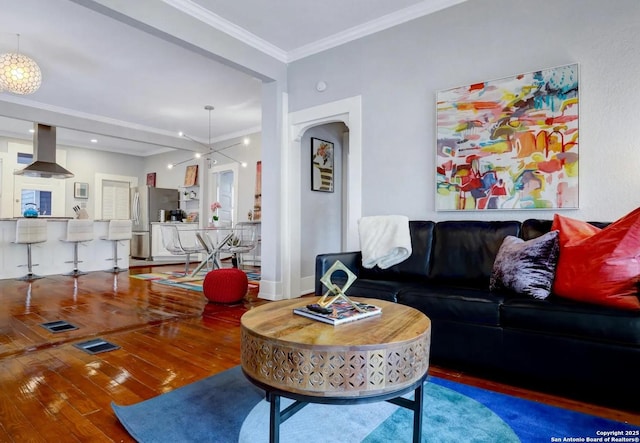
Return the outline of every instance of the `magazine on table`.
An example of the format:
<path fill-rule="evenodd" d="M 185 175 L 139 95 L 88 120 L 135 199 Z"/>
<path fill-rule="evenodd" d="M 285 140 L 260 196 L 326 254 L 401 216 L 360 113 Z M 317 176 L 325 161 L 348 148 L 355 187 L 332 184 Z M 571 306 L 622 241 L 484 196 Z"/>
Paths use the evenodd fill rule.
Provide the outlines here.
<path fill-rule="evenodd" d="M 335 325 L 358 320 L 374 316 L 381 314 L 381 308 L 377 306 L 363 303 L 354 302 L 361 310 L 356 309 L 349 303 L 343 300 L 338 300 L 326 308 L 322 308 L 320 305 L 312 304 L 294 309 L 293 312 L 298 315 L 304 316 L 312 319 L 330 324 Z"/>

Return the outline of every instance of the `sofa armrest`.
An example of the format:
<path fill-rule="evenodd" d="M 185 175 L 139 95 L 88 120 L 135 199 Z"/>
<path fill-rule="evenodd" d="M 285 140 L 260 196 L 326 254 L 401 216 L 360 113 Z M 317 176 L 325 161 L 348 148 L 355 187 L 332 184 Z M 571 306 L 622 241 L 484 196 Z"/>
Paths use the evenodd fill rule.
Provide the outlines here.
<path fill-rule="evenodd" d="M 339 260 L 357 276 L 359 276 L 362 259 L 361 251 L 355 252 L 346 252 L 321 254 L 316 257 L 315 280 L 315 295 L 322 295 L 325 291 L 324 285 L 320 281 L 320 279 L 335 262 Z"/>

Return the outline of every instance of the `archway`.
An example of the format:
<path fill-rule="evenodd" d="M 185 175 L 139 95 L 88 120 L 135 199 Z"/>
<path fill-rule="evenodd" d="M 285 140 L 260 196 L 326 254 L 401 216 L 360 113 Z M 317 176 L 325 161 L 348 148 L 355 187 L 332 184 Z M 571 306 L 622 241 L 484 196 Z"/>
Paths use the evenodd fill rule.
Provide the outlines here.
<path fill-rule="evenodd" d="M 349 151 L 344 184 L 346 190 L 345 219 L 343 236 L 346 250 L 358 250 L 359 244 L 357 223 L 362 214 L 362 128 L 361 96 L 357 96 L 290 113 L 286 161 L 288 173 L 283 181 L 283 189 L 287 191 L 282 210 L 282 234 L 283 299 L 293 298 L 301 296 L 300 250 L 301 246 L 301 216 L 300 193 L 302 185 L 300 167 L 301 142 L 303 134 L 309 128 L 327 123 L 342 122 L 349 128 Z"/>

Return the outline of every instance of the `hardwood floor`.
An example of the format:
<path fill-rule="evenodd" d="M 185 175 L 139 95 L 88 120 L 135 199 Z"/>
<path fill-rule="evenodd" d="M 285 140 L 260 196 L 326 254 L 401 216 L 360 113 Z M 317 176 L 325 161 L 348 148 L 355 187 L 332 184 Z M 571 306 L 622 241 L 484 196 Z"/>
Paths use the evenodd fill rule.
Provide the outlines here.
<path fill-rule="evenodd" d="M 240 345 L 240 318 L 247 309 L 265 302 L 250 293 L 244 302 L 233 306 L 209 304 L 200 293 L 131 278 L 125 273 L 115 274 L 95 272 L 76 279 L 64 276 L 52 276 L 29 283 L 0 279 L 0 442 L 110 441 L 125 442 L 133 441 L 115 417 L 110 406 L 111 402 L 128 405 L 153 397 L 238 365 Z M 640 418 L 637 414 L 590 405 L 483 380 L 459 372 L 433 367 L 429 371 L 434 375 L 584 412 L 640 425 Z M 72 345 L 97 336 L 120 346 L 119 350 L 93 355 L 87 354 Z M 40 323 L 64 319 L 77 326 L 77 330 L 51 334 Z M 133 268 L 131 273 L 173 270 L 180 270 L 181 266 L 158 268 Z"/>

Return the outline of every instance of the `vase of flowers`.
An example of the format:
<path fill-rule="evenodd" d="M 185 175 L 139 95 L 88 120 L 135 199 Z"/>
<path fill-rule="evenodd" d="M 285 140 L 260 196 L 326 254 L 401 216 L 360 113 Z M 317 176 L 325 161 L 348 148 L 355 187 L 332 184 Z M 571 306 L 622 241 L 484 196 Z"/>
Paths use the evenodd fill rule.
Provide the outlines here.
<path fill-rule="evenodd" d="M 213 214 L 212 217 L 212 225 L 216 227 L 218 226 L 219 222 L 218 209 L 222 207 L 220 203 L 216 201 L 212 203 L 210 207 Z"/>

